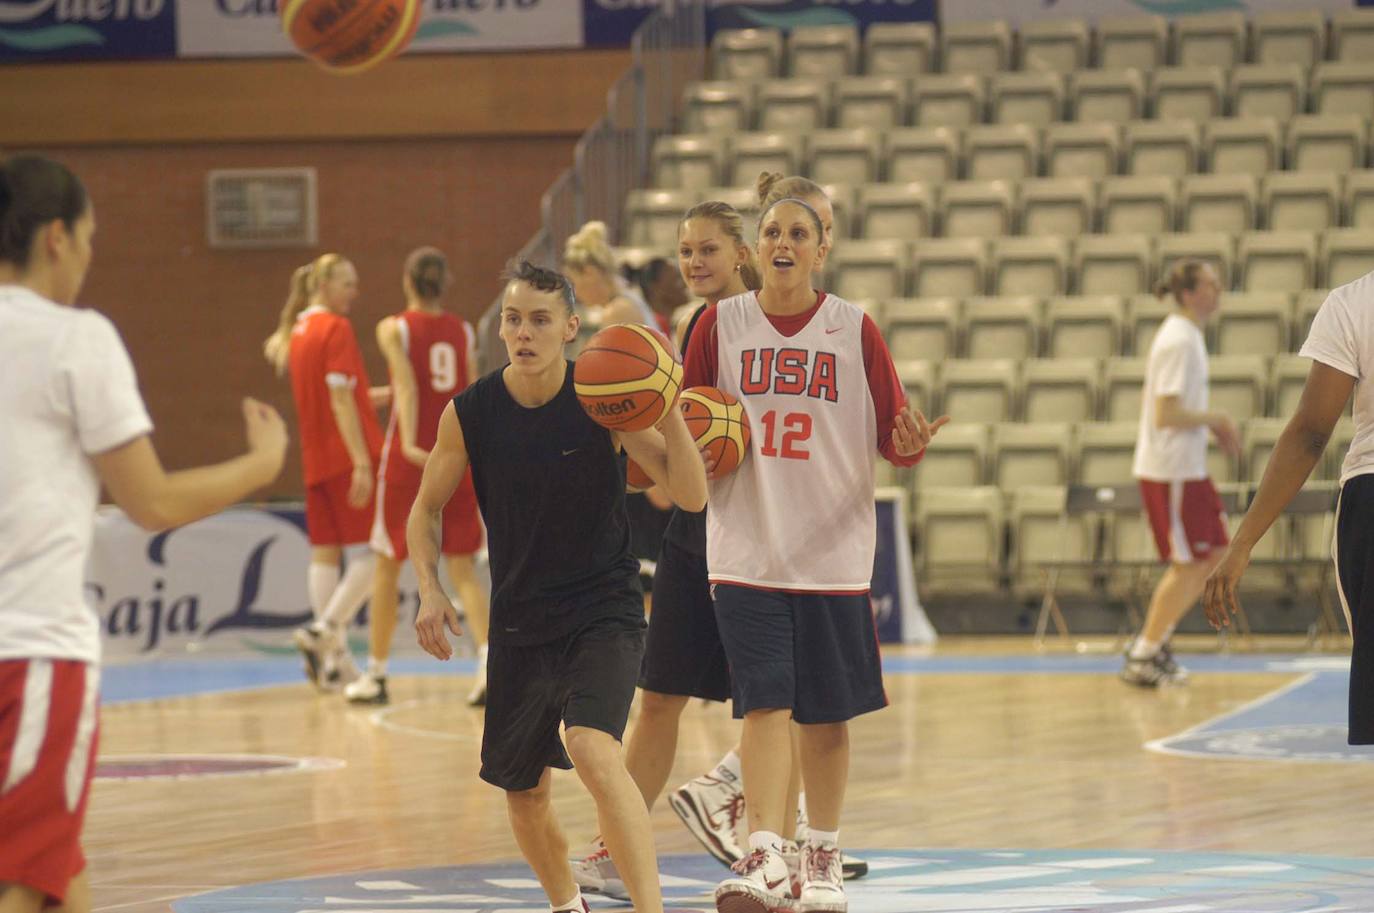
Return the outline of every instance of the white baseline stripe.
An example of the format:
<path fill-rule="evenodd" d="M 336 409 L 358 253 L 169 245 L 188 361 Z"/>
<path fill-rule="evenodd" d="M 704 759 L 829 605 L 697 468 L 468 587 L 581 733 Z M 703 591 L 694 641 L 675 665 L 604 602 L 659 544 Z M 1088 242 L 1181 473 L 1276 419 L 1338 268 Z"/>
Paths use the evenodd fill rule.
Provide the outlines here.
<path fill-rule="evenodd" d="M 20 718 L 10 765 L 0 789 L 0 794 L 7 793 L 34 770 L 46 736 L 52 693 L 52 661 L 35 659 L 28 662 L 21 703 Z"/>
<path fill-rule="evenodd" d="M 1143 746 L 1148 750 L 1169 754 L 1191 754 L 1173 749 L 1166 743 L 1189 736 L 1236 716 L 1267 704 L 1311 682 L 1317 675 L 1313 672 L 1309 672 L 1271 692 L 1232 710 L 1206 720 L 1175 734 L 1148 742 Z"/>

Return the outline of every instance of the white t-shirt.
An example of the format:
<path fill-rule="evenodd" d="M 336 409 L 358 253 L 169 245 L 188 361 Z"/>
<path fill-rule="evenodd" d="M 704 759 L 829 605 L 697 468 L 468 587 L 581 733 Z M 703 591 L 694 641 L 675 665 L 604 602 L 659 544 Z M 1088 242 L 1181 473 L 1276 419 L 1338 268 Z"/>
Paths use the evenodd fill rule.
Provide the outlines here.
<path fill-rule="evenodd" d="M 1374 386 L 1369 383 L 1369 375 L 1374 366 L 1374 273 L 1369 273 L 1330 292 L 1315 317 L 1308 338 L 1298 353 L 1356 378 L 1354 409 L 1355 434 L 1345 458 L 1341 474 L 1342 483 L 1354 476 L 1374 472 Z"/>
<path fill-rule="evenodd" d="M 1189 411 L 1205 411 L 1208 406 L 1208 367 L 1205 340 L 1201 327 L 1176 311 L 1165 318 L 1156 335 L 1149 351 L 1141 407 L 1138 438 L 1134 454 L 1133 473 L 1136 478 L 1158 481 L 1191 480 L 1207 478 L 1208 429 L 1204 426 L 1189 428 L 1159 428 L 1155 423 L 1158 396 L 1177 396 L 1182 408 Z"/>
<path fill-rule="evenodd" d="M 0 660 L 32 658 L 72 659 L 95 663 L 100 657 L 99 619 L 84 597 L 84 578 L 101 484 L 89 457 L 111 450 L 151 431 L 151 423 L 137 387 L 133 366 L 113 324 L 99 313 L 57 305 L 25 288 L 0 285 L 0 472 Z"/>

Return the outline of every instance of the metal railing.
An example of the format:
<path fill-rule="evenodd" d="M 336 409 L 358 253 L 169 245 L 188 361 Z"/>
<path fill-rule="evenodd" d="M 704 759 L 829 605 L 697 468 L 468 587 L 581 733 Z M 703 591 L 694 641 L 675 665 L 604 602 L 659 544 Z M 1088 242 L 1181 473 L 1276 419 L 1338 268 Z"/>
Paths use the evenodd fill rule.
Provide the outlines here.
<path fill-rule="evenodd" d="M 606 114 L 584 133 L 575 148 L 573 165 L 559 176 L 541 198 L 541 226 L 517 256 L 551 267 L 558 265 L 565 240 L 589 220 L 605 222 L 612 242 L 622 242 L 623 212 L 627 193 L 648 184 L 651 152 L 656 139 L 674 130 L 677 104 L 686 85 L 703 77 L 706 60 L 706 0 L 668 0 L 638 28 L 631 39 L 632 65 L 608 90 Z M 496 338 L 492 312 L 499 310 L 499 298 L 483 318 L 479 341 L 482 371 L 493 370 L 505 361 L 503 348 Z"/>

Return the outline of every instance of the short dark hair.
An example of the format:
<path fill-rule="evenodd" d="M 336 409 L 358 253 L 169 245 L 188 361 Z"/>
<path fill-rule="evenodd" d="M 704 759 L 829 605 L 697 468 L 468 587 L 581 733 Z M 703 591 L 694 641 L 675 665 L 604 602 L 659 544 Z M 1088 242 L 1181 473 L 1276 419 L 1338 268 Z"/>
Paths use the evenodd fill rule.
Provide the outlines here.
<path fill-rule="evenodd" d="M 0 262 L 10 263 L 22 269 L 27 267 L 34 238 L 41 227 L 55 220 L 61 220 L 69 231 L 88 208 L 89 202 L 84 186 L 70 170 L 56 161 L 38 155 L 22 155 L 9 158 L 0 164 Z"/>
<path fill-rule="evenodd" d="M 559 292 L 570 314 L 574 312 L 576 304 L 575 296 L 571 281 L 557 270 L 541 267 L 527 260 L 513 259 L 507 263 L 501 278 L 507 282 L 522 282 L 541 292 Z"/>

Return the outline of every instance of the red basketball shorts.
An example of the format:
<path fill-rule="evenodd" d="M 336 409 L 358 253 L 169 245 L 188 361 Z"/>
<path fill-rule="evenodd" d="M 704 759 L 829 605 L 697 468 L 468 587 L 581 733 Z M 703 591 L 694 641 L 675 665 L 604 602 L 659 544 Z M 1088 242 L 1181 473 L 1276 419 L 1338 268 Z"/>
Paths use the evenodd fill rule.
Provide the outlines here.
<path fill-rule="evenodd" d="M 404 486 L 383 479 L 378 481 L 375 512 L 370 541 L 371 548 L 379 554 L 402 561 L 407 559 L 406 527 L 410 511 L 418 495 L 418 487 Z M 470 472 L 465 476 L 442 513 L 441 530 L 441 553 L 445 555 L 469 555 L 479 551 L 483 542 L 483 530 Z"/>
<path fill-rule="evenodd" d="M 317 546 L 343 546 L 368 543 L 372 524 L 373 504 L 371 498 L 362 508 L 353 508 L 348 502 L 351 474 L 342 474 L 307 487 L 305 508 L 307 532 L 310 543 Z"/>
<path fill-rule="evenodd" d="M 1224 509 L 1217 490 L 1209 478 L 1194 480 L 1170 481 L 1139 480 L 1142 500 L 1161 559 L 1166 562 L 1187 563 L 1209 557 L 1214 549 L 1225 547 L 1229 542 Z"/>
<path fill-rule="evenodd" d="M 99 670 L 84 662 L 68 660 L 0 660 L 0 884 L 18 884 L 40 891 L 54 905 L 64 902 L 70 882 L 86 867 L 80 841 L 94 766 L 98 736 Z"/>

